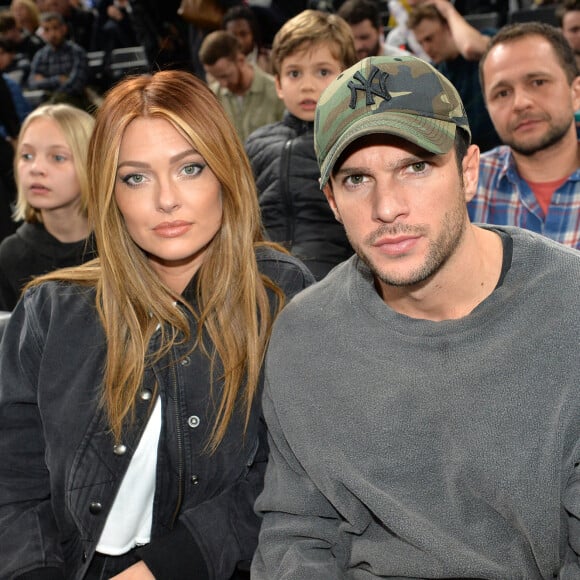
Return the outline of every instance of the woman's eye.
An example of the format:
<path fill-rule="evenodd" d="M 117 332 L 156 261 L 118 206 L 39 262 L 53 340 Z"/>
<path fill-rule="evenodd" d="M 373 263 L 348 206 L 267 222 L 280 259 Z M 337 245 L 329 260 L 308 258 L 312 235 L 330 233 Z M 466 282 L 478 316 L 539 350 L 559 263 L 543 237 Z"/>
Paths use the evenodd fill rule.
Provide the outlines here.
<path fill-rule="evenodd" d="M 122 178 L 122 182 L 130 186 L 135 186 L 139 185 L 144 182 L 144 176 L 141 174 L 130 174 Z"/>
<path fill-rule="evenodd" d="M 202 170 L 204 169 L 205 165 L 198 163 L 193 163 L 186 165 L 183 169 L 183 173 L 187 175 L 188 176 L 195 176 L 201 173 Z"/>
<path fill-rule="evenodd" d="M 57 154 L 54 156 L 55 161 L 60 163 L 66 161 L 66 156 Z"/>
<path fill-rule="evenodd" d="M 27 161 L 32 159 L 32 157 L 33 157 L 31 153 L 22 153 L 21 156 L 22 159 Z"/>

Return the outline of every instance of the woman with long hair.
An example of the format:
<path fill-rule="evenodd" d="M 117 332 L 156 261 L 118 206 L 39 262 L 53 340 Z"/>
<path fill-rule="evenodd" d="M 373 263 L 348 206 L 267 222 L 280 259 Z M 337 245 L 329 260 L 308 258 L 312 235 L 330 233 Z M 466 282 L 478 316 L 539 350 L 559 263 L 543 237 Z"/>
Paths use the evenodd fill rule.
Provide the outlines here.
<path fill-rule="evenodd" d="M 242 146 L 218 102 L 206 85 L 186 72 L 168 71 L 124 80 L 111 90 L 100 107 L 89 149 L 89 219 L 95 233 L 98 259 L 81 266 L 50 274 L 33 281 L 14 310 L 0 347 L 0 542 L 0 578 L 237 578 L 253 555 L 260 523 L 252 508 L 261 487 L 267 452 L 260 408 L 261 366 L 273 319 L 286 300 L 313 281 L 311 274 L 297 261 L 263 240 L 252 173 Z"/>

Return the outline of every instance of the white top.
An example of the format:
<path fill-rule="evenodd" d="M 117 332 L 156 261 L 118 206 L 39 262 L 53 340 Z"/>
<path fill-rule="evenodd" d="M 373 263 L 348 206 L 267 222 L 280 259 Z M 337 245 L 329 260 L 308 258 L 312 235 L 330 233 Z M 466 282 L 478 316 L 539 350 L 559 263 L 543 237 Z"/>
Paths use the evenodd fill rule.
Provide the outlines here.
<path fill-rule="evenodd" d="M 153 504 L 155 491 L 157 452 L 161 427 L 161 404 L 159 396 L 137 448 L 122 482 L 108 517 L 96 548 L 99 553 L 115 556 L 126 553 L 137 545 L 141 545 L 149 543 L 151 535 Z"/>

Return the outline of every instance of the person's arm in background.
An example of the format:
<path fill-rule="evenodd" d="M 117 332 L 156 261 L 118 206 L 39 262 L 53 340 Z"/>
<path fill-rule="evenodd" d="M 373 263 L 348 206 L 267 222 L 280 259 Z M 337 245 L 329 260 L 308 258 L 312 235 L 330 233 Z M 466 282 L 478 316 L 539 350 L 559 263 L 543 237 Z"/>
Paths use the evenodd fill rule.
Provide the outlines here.
<path fill-rule="evenodd" d="M 67 76 L 59 90 L 69 94 L 82 94 L 86 88 L 88 80 L 88 60 L 85 51 L 80 47 L 75 47 L 73 53 L 73 65 L 68 76 Z"/>
<path fill-rule="evenodd" d="M 487 47 L 490 41 L 490 37 L 483 34 L 468 23 L 465 19 L 455 8 L 449 0 L 431 0 L 427 3 L 434 5 L 442 16 L 446 21 L 460 53 L 467 60 L 475 61 L 480 59 Z"/>

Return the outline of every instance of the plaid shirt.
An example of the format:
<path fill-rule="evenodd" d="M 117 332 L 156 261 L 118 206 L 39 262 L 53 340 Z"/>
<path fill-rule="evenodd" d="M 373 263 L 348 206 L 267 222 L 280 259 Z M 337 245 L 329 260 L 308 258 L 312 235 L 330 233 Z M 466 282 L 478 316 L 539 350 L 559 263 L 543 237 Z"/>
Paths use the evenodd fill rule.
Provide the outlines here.
<path fill-rule="evenodd" d="M 580 170 L 576 170 L 554 193 L 546 215 L 541 208 L 527 182 L 518 175 L 511 149 L 504 145 L 482 154 L 480 161 L 480 172 L 477 193 L 468 205 L 469 215 L 472 221 L 497 225 L 507 225 L 518 226 L 544 235 L 565 245 L 580 249 Z"/>
<path fill-rule="evenodd" d="M 57 91 L 69 94 L 79 95 L 83 94 L 88 80 L 88 62 L 85 50 L 78 45 L 71 41 L 66 41 L 56 49 L 52 46 L 47 44 L 36 53 L 32 61 L 29 79 L 29 88 L 34 89 L 40 89 L 50 91 Z M 33 80 L 36 74 L 43 75 L 43 79 L 39 81 Z M 60 74 L 68 77 L 67 81 L 63 84 L 60 79 Z"/>

